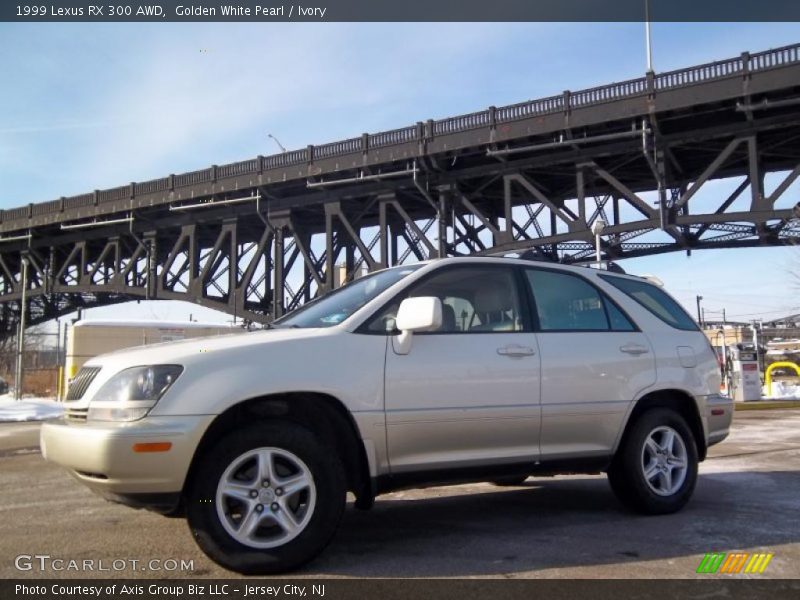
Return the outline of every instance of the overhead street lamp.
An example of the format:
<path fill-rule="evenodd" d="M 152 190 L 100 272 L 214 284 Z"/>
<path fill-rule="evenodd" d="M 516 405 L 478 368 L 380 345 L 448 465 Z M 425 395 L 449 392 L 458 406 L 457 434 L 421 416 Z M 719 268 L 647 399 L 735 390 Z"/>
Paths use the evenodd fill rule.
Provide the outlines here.
<path fill-rule="evenodd" d="M 606 221 L 600 217 L 598 217 L 591 226 L 591 230 L 595 237 L 596 260 L 598 269 L 602 269 L 601 250 L 601 235 L 607 225 Z"/>
<path fill-rule="evenodd" d="M 280 149 L 282 153 L 286 153 L 287 152 L 286 148 L 282 145 L 278 139 L 270 133 L 266 135 L 273 140 Z"/>
<path fill-rule="evenodd" d="M 19 322 L 18 326 L 17 345 L 17 355 L 15 379 L 15 399 L 19 401 L 22 397 L 23 369 L 24 347 L 24 338 L 26 322 L 26 306 L 27 284 L 27 276 L 29 261 L 27 257 L 23 256 L 21 260 L 22 266 L 22 285 Z"/>

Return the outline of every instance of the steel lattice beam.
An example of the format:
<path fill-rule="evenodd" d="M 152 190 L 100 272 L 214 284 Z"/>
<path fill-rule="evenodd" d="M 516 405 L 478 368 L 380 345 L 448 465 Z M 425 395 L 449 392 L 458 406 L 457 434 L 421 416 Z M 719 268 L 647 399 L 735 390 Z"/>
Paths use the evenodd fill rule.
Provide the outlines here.
<path fill-rule="evenodd" d="M 503 254 L 531 250 L 571 264 L 593 258 L 592 223 L 604 219 L 603 252 L 611 260 L 673 251 L 796 244 L 800 238 L 796 186 L 800 173 L 800 46 L 791 47 L 708 65 L 558 97 L 506 107 L 298 151 L 0 212 L 0 335 L 13 329 L 20 307 L 22 258 L 29 258 L 28 311 L 34 324 L 83 308 L 133 299 L 182 299 L 258 322 L 269 321 L 367 270 L 440 256 Z M 721 193 L 713 185 L 729 179 L 731 190 Z M 783 172 L 768 191 L 766 175 Z"/>

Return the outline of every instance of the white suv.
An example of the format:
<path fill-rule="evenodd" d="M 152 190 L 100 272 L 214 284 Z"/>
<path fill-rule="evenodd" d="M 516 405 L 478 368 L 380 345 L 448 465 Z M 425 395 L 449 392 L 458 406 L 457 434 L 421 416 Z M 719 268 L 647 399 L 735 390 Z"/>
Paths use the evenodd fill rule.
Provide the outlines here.
<path fill-rule="evenodd" d="M 457 258 L 377 271 L 304 306 L 264 331 L 136 348 L 94 358 L 78 373 L 69 390 L 65 421 L 42 426 L 41 443 L 44 457 L 68 468 L 79 481 L 112 500 L 185 516 L 201 549 L 218 564 L 243 573 L 274 573 L 294 568 L 316 556 L 334 535 L 350 490 L 358 508 L 369 508 L 377 494 L 423 484 L 474 481 L 510 484 L 535 474 L 607 472 L 613 491 L 626 506 L 651 515 L 676 511 L 690 499 L 707 447 L 726 438 L 732 418 L 732 401 L 719 395 L 720 375 L 715 353 L 695 323 L 667 293 L 645 279 L 589 269 L 496 258 Z"/>

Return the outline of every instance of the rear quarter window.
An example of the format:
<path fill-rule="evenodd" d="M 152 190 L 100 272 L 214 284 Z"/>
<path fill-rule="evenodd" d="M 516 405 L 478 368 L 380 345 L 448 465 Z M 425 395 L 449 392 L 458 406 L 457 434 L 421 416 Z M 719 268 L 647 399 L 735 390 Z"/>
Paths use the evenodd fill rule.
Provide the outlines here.
<path fill-rule="evenodd" d="M 657 286 L 648 282 L 600 274 L 601 278 L 627 295 L 664 322 L 677 329 L 688 331 L 694 331 L 698 330 L 697 324 L 677 302 Z"/>

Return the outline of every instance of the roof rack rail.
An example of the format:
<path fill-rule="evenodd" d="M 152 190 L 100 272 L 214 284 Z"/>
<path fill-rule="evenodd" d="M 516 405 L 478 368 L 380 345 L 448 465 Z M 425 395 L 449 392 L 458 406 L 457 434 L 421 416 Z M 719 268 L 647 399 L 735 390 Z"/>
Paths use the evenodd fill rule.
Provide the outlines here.
<path fill-rule="evenodd" d="M 623 267 L 622 267 L 617 263 L 609 261 L 606 266 L 606 269 L 608 272 L 622 274 L 627 274 Z"/>
<path fill-rule="evenodd" d="M 561 261 L 557 258 L 536 248 L 532 248 L 520 254 L 519 257 L 522 260 L 541 262 L 560 263 Z"/>

